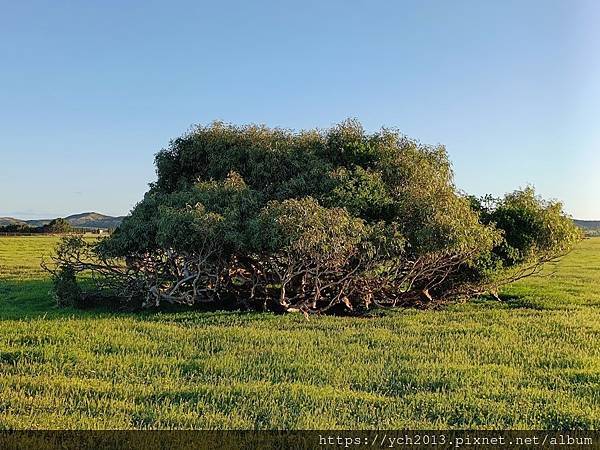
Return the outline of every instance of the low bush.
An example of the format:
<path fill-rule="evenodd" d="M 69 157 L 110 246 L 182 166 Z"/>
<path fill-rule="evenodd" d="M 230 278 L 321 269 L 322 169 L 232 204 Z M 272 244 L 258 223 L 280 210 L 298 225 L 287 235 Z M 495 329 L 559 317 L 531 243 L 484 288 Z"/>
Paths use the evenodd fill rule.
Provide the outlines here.
<path fill-rule="evenodd" d="M 81 290 L 77 282 L 75 268 L 69 264 L 62 264 L 54 274 L 52 280 L 53 284 L 54 296 L 58 306 L 79 306 L 81 298 Z"/>

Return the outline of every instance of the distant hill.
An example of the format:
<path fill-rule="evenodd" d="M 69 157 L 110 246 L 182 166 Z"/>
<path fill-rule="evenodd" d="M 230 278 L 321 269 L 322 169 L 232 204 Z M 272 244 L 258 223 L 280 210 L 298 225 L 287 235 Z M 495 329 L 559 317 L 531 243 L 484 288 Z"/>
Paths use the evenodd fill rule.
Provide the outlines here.
<path fill-rule="evenodd" d="M 585 230 L 600 230 L 600 221 L 582 220 L 574 220 L 574 223 L 579 227 Z"/>
<path fill-rule="evenodd" d="M 0 217 L 0 227 L 4 226 L 13 225 L 27 225 L 27 223 L 26 222 L 22 220 L 9 217 Z"/>
<path fill-rule="evenodd" d="M 118 217 L 109 216 L 94 212 L 88 212 L 84 213 L 71 215 L 65 218 L 72 226 L 79 228 L 117 228 L 121 223 L 124 217 L 125 216 L 116 216 Z"/>
<path fill-rule="evenodd" d="M 73 226 L 77 228 L 89 228 L 93 229 L 98 228 L 102 228 L 106 229 L 113 228 L 117 228 L 123 220 L 124 216 L 113 217 L 94 212 L 86 212 L 84 213 L 76 214 L 65 217 L 66 220 Z M 15 225 L 19 224 L 26 225 L 33 227 L 39 227 L 44 225 L 50 223 L 52 219 L 21 220 L 9 217 L 0 217 L 0 226 Z"/>
<path fill-rule="evenodd" d="M 32 227 L 40 227 L 47 224 L 51 222 L 52 219 L 37 219 L 35 220 L 25 220 L 24 222 L 28 225 Z"/>

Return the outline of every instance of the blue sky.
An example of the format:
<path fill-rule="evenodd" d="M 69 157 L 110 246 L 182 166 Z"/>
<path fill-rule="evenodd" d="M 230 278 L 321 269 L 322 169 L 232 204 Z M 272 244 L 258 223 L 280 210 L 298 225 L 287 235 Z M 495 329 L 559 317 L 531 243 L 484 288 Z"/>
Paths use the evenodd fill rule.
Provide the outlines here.
<path fill-rule="evenodd" d="M 563 199 L 568 212 L 579 218 L 600 219 L 600 57 L 600 3 L 595 0 L 445 1 L 255 1 L 129 1 L 77 2 L 55 1 L 2 2 L 0 25 L 0 216 L 51 217 L 92 210 L 110 214 L 125 214 L 141 197 L 154 177 L 153 155 L 195 123 L 207 123 L 217 119 L 240 124 L 254 122 L 290 128 L 326 127 L 352 116 L 358 118 L 369 131 L 390 125 L 427 144 L 445 143 L 454 165 L 458 187 L 474 194 L 500 194 L 532 183 L 544 197 Z"/>

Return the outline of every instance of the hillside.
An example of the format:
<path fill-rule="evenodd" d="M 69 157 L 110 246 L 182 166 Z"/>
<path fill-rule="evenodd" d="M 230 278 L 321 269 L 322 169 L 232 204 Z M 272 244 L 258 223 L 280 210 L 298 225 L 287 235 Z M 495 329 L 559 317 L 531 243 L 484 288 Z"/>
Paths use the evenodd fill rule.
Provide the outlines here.
<path fill-rule="evenodd" d="M 86 213 L 74 214 L 64 218 L 73 226 L 77 228 L 114 228 L 118 227 L 123 219 L 123 216 L 113 217 L 94 212 L 84 212 Z M 2 217 L 0 220 L 0 226 L 15 225 L 19 224 L 28 225 L 31 227 L 39 227 L 44 225 L 50 223 L 52 219 L 42 219 L 24 220 L 7 217 Z"/>
<path fill-rule="evenodd" d="M 574 223 L 581 228 L 585 230 L 600 230 L 600 221 L 582 220 L 574 220 Z"/>
<path fill-rule="evenodd" d="M 40 226 L 46 225 L 51 222 L 51 219 L 36 219 L 32 220 L 27 220 L 23 222 L 31 227 L 42 227 Z"/>
<path fill-rule="evenodd" d="M 27 223 L 26 222 L 22 220 L 9 217 L 0 217 L 0 227 L 4 226 L 15 225 L 27 225 Z"/>
<path fill-rule="evenodd" d="M 123 219 L 123 216 L 113 217 L 94 212 L 85 212 L 87 213 L 76 214 L 66 217 L 66 220 L 73 226 L 79 228 L 115 228 L 119 226 Z"/>

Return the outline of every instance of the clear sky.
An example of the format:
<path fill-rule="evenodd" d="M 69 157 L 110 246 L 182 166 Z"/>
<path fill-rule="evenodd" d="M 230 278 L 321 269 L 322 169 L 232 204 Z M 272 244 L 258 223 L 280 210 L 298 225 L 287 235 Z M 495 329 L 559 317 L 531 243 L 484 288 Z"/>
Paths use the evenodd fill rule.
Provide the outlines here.
<path fill-rule="evenodd" d="M 600 220 L 600 2 L 596 0 L 350 1 L 77 1 L 0 1 L 0 215 L 27 218 L 51 217 L 92 210 L 108 214 L 125 214 L 141 197 L 154 177 L 153 155 L 193 124 L 222 120 L 240 124 L 254 122 L 290 128 L 327 127 L 348 117 L 357 117 L 369 131 L 390 125 L 423 142 L 445 144 L 453 161 L 458 187 L 474 194 L 500 194 L 532 183 L 544 197 L 563 199 L 568 212 L 579 218 Z"/>

